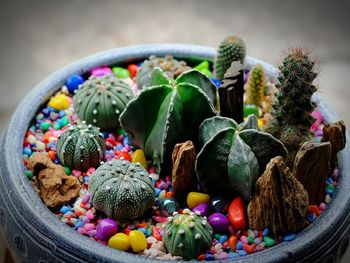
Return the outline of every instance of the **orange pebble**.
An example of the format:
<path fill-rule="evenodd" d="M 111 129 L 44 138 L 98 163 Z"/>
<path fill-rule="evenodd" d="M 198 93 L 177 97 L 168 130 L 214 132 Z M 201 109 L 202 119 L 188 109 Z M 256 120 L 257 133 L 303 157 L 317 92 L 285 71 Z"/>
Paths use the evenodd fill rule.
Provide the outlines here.
<path fill-rule="evenodd" d="M 309 212 L 313 213 L 317 216 L 321 215 L 320 214 L 320 211 L 318 207 L 319 206 L 313 205 L 309 205 Z"/>
<path fill-rule="evenodd" d="M 128 228 L 125 228 L 124 231 L 125 234 L 128 235 L 129 235 L 129 234 L 132 230 Z"/>
<path fill-rule="evenodd" d="M 236 246 L 238 241 L 237 236 L 233 235 L 232 234 L 228 240 L 228 243 L 231 248 L 233 252 L 236 251 Z"/>
<path fill-rule="evenodd" d="M 140 223 L 136 226 L 139 228 L 147 228 L 147 223 L 143 222 L 141 223 Z"/>
<path fill-rule="evenodd" d="M 170 198 L 172 198 L 174 194 L 173 192 L 167 192 L 165 195 L 165 197 Z"/>
<path fill-rule="evenodd" d="M 49 151 L 48 154 L 51 160 L 54 161 L 55 159 L 55 152 L 53 151 Z"/>

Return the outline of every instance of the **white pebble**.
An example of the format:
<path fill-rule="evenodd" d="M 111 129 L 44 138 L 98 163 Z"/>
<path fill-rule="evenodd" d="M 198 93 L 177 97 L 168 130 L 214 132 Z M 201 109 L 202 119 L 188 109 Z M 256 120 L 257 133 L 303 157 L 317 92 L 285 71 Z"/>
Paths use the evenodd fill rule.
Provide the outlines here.
<path fill-rule="evenodd" d="M 31 144 L 35 144 L 37 140 L 33 135 L 29 135 L 28 138 L 27 137 L 29 143 Z"/>
<path fill-rule="evenodd" d="M 44 150 L 45 148 L 45 144 L 44 143 L 40 141 L 36 141 L 36 148 L 39 150 Z"/>
<path fill-rule="evenodd" d="M 165 198 L 166 190 L 162 190 L 159 195 L 159 199 L 164 199 Z"/>
<path fill-rule="evenodd" d="M 330 195 L 327 194 L 325 198 L 325 203 L 328 204 L 331 202 L 331 198 Z"/>
<path fill-rule="evenodd" d="M 150 174 L 151 179 L 155 180 L 159 180 L 159 174 L 153 173 Z"/>

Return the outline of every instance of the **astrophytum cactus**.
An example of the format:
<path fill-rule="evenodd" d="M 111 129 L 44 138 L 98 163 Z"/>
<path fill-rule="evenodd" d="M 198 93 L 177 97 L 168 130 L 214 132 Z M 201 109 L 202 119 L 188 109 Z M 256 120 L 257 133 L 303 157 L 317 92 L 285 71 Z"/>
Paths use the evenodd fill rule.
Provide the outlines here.
<path fill-rule="evenodd" d="M 92 203 L 97 210 L 103 212 L 109 217 L 117 219 L 134 219 L 139 217 L 154 204 L 155 196 L 155 191 L 151 180 L 147 171 L 138 163 L 131 163 L 125 160 L 113 160 L 101 165 L 92 175 L 89 184 L 89 191 L 91 195 Z"/>
<path fill-rule="evenodd" d="M 195 167 L 200 186 L 210 194 L 219 194 L 226 193 L 231 195 L 235 193 L 241 196 L 245 202 L 249 203 L 256 182 L 258 178 L 264 171 L 267 164 L 273 157 L 278 156 L 287 157 L 287 151 L 282 143 L 269 134 L 259 131 L 257 124 L 257 120 L 255 115 L 249 115 L 246 122 L 239 125 L 231 119 L 219 116 L 207 119 L 201 124 L 199 130 L 200 138 L 200 142 L 203 146 L 197 157 Z"/>
<path fill-rule="evenodd" d="M 188 209 L 185 209 L 182 214 L 178 214 L 175 212 L 173 216 L 168 218 L 169 220 L 165 227 L 164 231 L 163 240 L 165 247 L 172 255 L 176 256 L 180 256 L 186 259 L 194 259 L 200 254 L 210 249 L 212 242 L 212 235 L 213 231 L 211 227 L 206 218 L 200 216 L 192 212 Z"/>
<path fill-rule="evenodd" d="M 120 117 L 120 122 L 122 126 L 128 134 L 132 145 L 144 150 L 147 156 L 152 159 L 157 166 L 163 168 L 171 166 L 171 154 L 176 143 L 192 140 L 194 143 L 198 142 L 198 127 L 204 119 L 215 116 L 216 112 L 214 107 L 216 99 L 216 89 L 215 84 L 210 81 L 208 77 L 196 70 L 188 71 L 182 74 L 175 80 L 167 79 L 158 67 L 152 71 L 151 87 L 142 90 L 140 94 L 128 104 L 125 110 Z"/>

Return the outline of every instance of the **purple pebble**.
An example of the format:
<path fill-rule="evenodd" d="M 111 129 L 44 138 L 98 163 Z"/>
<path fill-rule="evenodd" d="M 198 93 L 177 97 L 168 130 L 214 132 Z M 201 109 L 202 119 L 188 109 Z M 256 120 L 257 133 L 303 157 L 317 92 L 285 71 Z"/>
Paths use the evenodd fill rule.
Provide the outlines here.
<path fill-rule="evenodd" d="M 206 216 L 208 214 L 208 210 L 209 208 L 208 204 L 204 203 L 200 204 L 193 208 L 193 212 L 197 212 L 197 210 L 200 214 L 200 216 Z"/>
<path fill-rule="evenodd" d="M 113 220 L 108 218 L 100 221 L 97 226 L 97 233 L 96 235 L 97 239 L 102 240 L 107 240 L 111 237 L 118 232 L 118 226 L 116 222 Z"/>
<path fill-rule="evenodd" d="M 163 190 L 167 190 L 169 187 L 169 185 L 164 181 L 160 183 L 158 187 L 159 188 Z"/>
<path fill-rule="evenodd" d="M 215 232 L 225 232 L 227 229 L 229 225 L 229 222 L 227 218 L 223 214 L 219 213 L 215 213 L 211 215 L 210 215 L 208 219 L 209 223 L 213 228 Z"/>

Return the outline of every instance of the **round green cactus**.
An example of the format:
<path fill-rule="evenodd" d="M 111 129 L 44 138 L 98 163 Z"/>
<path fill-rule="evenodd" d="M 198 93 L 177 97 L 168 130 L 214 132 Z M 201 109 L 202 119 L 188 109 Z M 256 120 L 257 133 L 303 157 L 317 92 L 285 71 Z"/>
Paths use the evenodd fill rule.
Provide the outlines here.
<path fill-rule="evenodd" d="M 266 78 L 265 73 L 261 64 L 258 64 L 253 66 L 249 74 L 249 77 L 246 85 L 246 89 L 247 97 L 246 104 L 253 104 L 259 107 L 262 107 L 262 103 L 264 95 L 264 93 L 266 85 Z"/>
<path fill-rule="evenodd" d="M 73 98 L 74 102 L 74 107 L 80 119 L 85 121 L 89 124 L 99 127 L 104 130 L 114 129 L 120 127 L 119 120 L 119 116 L 124 109 L 126 105 L 134 96 L 132 91 L 128 84 L 117 78 L 111 75 L 106 75 L 101 77 L 97 77 L 93 76 L 83 83 Z"/>
<path fill-rule="evenodd" d="M 286 157 L 288 153 L 283 144 L 269 134 L 259 131 L 257 124 L 257 120 L 255 115 L 249 115 L 247 122 L 239 125 L 231 119 L 219 116 L 207 119 L 202 123 L 199 130 L 200 138 L 203 147 L 197 156 L 195 167 L 199 183 L 209 194 L 219 194 L 226 193 L 232 195 L 232 192 L 240 195 L 247 204 L 250 199 L 258 178 L 264 171 L 266 166 L 270 159 L 276 156 Z"/>
<path fill-rule="evenodd" d="M 147 171 L 138 163 L 131 163 L 125 160 L 113 160 L 101 165 L 92 175 L 89 184 L 89 191 L 91 195 L 92 203 L 97 210 L 103 212 L 109 217 L 117 219 L 134 219 L 139 217 L 148 209 L 153 205 L 155 198 L 155 190 L 153 186 L 152 181 Z"/>
<path fill-rule="evenodd" d="M 163 240 L 165 247 L 172 255 L 176 256 L 180 256 L 186 259 L 195 259 L 199 255 L 204 252 L 210 249 L 212 242 L 212 235 L 213 231 L 212 228 L 205 217 L 202 217 L 192 212 L 188 209 L 184 209 L 183 214 L 178 214 L 175 212 L 173 216 L 168 218 L 169 220 L 165 227 L 164 231 Z"/>
<path fill-rule="evenodd" d="M 239 36 L 229 35 L 224 38 L 219 45 L 218 49 L 218 53 L 214 64 L 214 68 L 217 80 L 222 80 L 226 71 L 230 67 L 232 62 L 239 61 L 243 64 L 245 59 L 246 51 L 246 47 L 244 41 Z"/>
<path fill-rule="evenodd" d="M 78 125 L 69 125 L 67 130 L 61 135 L 59 137 L 57 141 L 57 154 L 60 160 L 64 166 L 74 169 L 84 171 L 91 167 L 97 167 L 103 159 L 105 150 L 105 142 L 102 133 L 100 133 L 98 128 L 91 125 L 87 125 L 84 121 Z"/>

